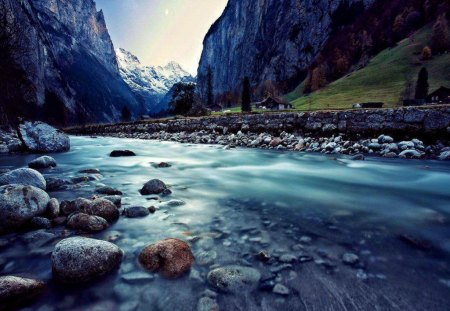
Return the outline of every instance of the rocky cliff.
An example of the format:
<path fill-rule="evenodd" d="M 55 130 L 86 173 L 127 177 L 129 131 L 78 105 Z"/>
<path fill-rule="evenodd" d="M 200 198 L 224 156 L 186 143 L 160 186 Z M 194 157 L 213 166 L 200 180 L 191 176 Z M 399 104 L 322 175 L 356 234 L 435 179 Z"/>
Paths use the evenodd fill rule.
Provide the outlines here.
<path fill-rule="evenodd" d="M 344 16 L 361 12 L 371 6 L 375 0 L 229 0 L 228 4 L 222 15 L 211 27 L 204 40 L 204 46 L 198 70 L 198 78 L 199 89 L 202 94 L 206 94 L 207 76 L 208 67 L 212 69 L 212 83 L 217 101 L 222 102 L 235 98 L 240 91 L 242 78 L 248 75 L 254 88 L 259 87 L 263 93 L 265 87 L 275 87 L 284 91 L 297 84 L 303 80 L 309 67 L 324 45 L 333 29 Z"/>
<path fill-rule="evenodd" d="M 94 0 L 0 0 L 0 4 L 12 14 L 11 20 L 22 33 L 24 38 L 24 48 L 27 52 L 22 55 L 13 55 L 26 71 L 26 78 L 31 82 L 33 91 L 28 96 L 30 103 L 42 108 L 50 101 L 55 105 L 62 103 L 66 109 L 65 113 L 69 123 L 85 121 L 112 121 L 120 119 L 120 110 L 126 105 L 136 113 L 140 108 L 140 104 L 128 86 L 121 78 L 114 48 L 108 32 L 102 11 L 97 11 Z"/>

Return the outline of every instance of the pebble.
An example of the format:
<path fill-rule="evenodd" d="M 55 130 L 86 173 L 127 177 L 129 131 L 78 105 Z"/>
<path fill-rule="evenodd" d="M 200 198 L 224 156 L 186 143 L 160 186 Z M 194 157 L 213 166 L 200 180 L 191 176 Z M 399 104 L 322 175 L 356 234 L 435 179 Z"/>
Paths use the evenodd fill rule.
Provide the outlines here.
<path fill-rule="evenodd" d="M 273 293 L 284 296 L 286 296 L 290 294 L 290 290 L 285 286 L 281 284 L 277 283 L 273 288 Z"/>
<path fill-rule="evenodd" d="M 359 262 L 359 258 L 356 254 L 352 253 L 345 253 L 344 255 L 343 253 L 342 259 L 343 263 L 347 264 L 348 265 L 354 265 L 358 263 Z"/>

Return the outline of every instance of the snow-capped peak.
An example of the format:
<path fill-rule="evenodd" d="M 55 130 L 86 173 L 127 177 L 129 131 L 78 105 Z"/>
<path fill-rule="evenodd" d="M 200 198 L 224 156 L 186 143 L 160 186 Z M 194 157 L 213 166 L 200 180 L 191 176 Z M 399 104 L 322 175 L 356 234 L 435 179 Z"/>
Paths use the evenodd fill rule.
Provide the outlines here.
<path fill-rule="evenodd" d="M 191 82 L 195 79 L 177 63 L 173 61 L 164 66 L 146 66 L 142 65 L 137 57 L 124 49 L 120 48 L 116 50 L 116 52 L 120 70 L 122 77 L 133 90 L 144 96 L 146 92 L 151 95 L 165 95 L 175 83 L 182 82 Z"/>

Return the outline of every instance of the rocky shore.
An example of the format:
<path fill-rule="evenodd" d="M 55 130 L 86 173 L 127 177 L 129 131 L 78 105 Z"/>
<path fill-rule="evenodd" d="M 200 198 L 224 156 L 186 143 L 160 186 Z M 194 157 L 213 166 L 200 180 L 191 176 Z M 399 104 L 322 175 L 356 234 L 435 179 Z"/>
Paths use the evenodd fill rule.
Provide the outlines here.
<path fill-rule="evenodd" d="M 159 122 L 140 122 L 125 124 L 99 125 L 71 128 L 66 132 L 77 135 L 106 136 L 126 138 L 149 139 L 199 144 L 215 144 L 225 146 L 226 148 L 241 147 L 312 152 L 331 154 L 357 155 L 356 159 L 362 159 L 364 155 L 375 155 L 390 158 L 398 158 L 435 159 L 446 160 L 450 159 L 450 107 L 432 107 L 430 108 L 409 108 L 374 110 L 362 110 L 327 112 L 271 114 L 239 115 L 185 119 L 166 120 Z"/>

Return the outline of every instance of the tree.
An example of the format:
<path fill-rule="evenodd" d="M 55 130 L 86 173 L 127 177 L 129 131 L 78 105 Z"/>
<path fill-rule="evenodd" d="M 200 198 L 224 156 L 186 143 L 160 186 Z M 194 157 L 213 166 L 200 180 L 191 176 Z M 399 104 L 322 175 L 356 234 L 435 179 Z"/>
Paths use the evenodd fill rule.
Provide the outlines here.
<path fill-rule="evenodd" d="M 169 109 L 172 114 L 177 115 L 188 115 L 193 107 L 195 103 L 195 84 L 191 83 L 178 83 L 173 86 L 172 100 L 169 104 Z"/>
<path fill-rule="evenodd" d="M 425 46 L 422 51 L 421 58 L 423 60 L 427 60 L 431 59 L 432 55 L 432 52 L 430 47 L 429 46 Z"/>
<path fill-rule="evenodd" d="M 251 112 L 252 109 L 251 104 L 250 84 L 249 78 L 246 75 L 243 80 L 243 86 L 242 97 L 241 108 L 242 112 Z"/>
<path fill-rule="evenodd" d="M 131 113 L 128 107 L 126 106 L 125 105 L 122 109 L 121 116 L 121 120 L 124 122 L 129 122 L 131 119 Z"/>
<path fill-rule="evenodd" d="M 208 107 L 212 107 L 214 104 L 213 84 L 213 76 L 211 67 L 209 65 L 207 72 L 207 105 Z"/>
<path fill-rule="evenodd" d="M 418 78 L 416 86 L 415 99 L 425 99 L 428 95 L 429 86 L 428 81 L 428 72 L 427 70 L 424 66 L 420 71 L 418 75 Z"/>
<path fill-rule="evenodd" d="M 449 28 L 447 20 L 444 13 L 438 17 L 436 22 L 433 27 L 431 42 L 431 47 L 435 53 L 441 53 L 449 50 L 450 46 L 450 39 Z"/>

